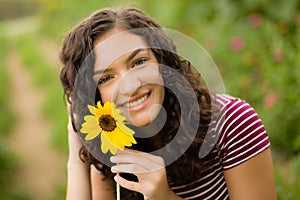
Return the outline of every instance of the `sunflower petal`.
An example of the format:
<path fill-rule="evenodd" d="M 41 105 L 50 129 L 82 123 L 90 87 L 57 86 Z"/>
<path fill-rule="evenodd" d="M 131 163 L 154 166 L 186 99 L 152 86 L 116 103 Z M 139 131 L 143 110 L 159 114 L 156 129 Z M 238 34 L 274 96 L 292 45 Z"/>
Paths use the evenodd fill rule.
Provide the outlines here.
<path fill-rule="evenodd" d="M 120 150 L 124 150 L 124 147 L 127 146 L 132 146 L 132 143 L 136 144 L 135 138 L 130 135 L 127 134 L 122 131 L 117 127 L 114 132 L 113 135 L 108 133 L 106 133 L 106 135 L 111 142 L 113 144 L 119 148 Z"/>
<path fill-rule="evenodd" d="M 97 123 L 91 123 L 88 121 L 87 121 L 82 124 L 82 128 L 94 128 L 100 125 Z"/>
<path fill-rule="evenodd" d="M 80 131 L 83 133 L 87 133 L 91 130 L 95 129 L 100 126 L 98 125 L 100 124 L 92 123 L 84 122 L 82 125 L 82 127 Z"/>
<path fill-rule="evenodd" d="M 84 118 L 85 121 L 91 123 L 98 123 L 98 118 L 96 116 L 92 115 L 86 115 Z"/>
<path fill-rule="evenodd" d="M 111 115 L 111 112 L 109 102 L 107 102 L 102 106 L 103 105 L 99 105 L 100 107 L 96 109 L 96 116 L 101 117 L 103 115 Z"/>
<path fill-rule="evenodd" d="M 101 134 L 101 150 L 103 153 L 107 153 L 107 152 L 109 148 L 107 139 L 105 138 L 104 134 Z"/>
<path fill-rule="evenodd" d="M 130 135 L 124 134 L 123 135 L 123 139 L 124 137 L 123 141 L 124 145 L 126 143 L 125 147 L 126 146 L 131 146 L 132 144 L 136 144 L 137 143 L 134 137 Z"/>
<path fill-rule="evenodd" d="M 102 109 L 102 106 L 100 101 L 97 102 L 97 107 L 98 109 Z"/>
<path fill-rule="evenodd" d="M 114 118 L 115 118 L 117 122 L 122 123 L 124 122 L 126 118 L 124 116 L 120 115 L 115 115 Z"/>
<path fill-rule="evenodd" d="M 116 123 L 118 128 L 120 128 L 123 132 L 127 134 L 132 135 L 134 134 L 134 131 L 133 130 L 129 128 L 125 125 L 124 124 L 117 121 Z"/>
<path fill-rule="evenodd" d="M 116 129 L 115 129 L 113 133 L 109 132 L 103 131 L 103 133 L 111 144 L 112 144 L 116 147 L 120 149 L 121 149 L 125 148 L 122 146 L 125 146 L 121 143 L 120 136 L 118 136 L 118 133 Z"/>
<path fill-rule="evenodd" d="M 98 120 L 95 116 L 89 115 L 88 115 L 84 117 L 85 121 L 82 125 L 81 127 L 82 127 L 80 131 L 83 133 L 88 133 L 93 130 L 98 128 L 99 127 Z"/>
<path fill-rule="evenodd" d="M 83 127 L 80 129 L 81 134 L 82 133 L 87 134 L 92 131 L 101 127 L 98 126 L 92 127 L 81 126 Z"/>
<path fill-rule="evenodd" d="M 130 146 L 133 144 L 131 143 L 136 144 L 136 142 L 133 136 L 131 135 L 129 135 L 125 133 L 119 129 L 120 130 L 116 130 L 116 133 L 118 137 L 118 142 L 120 142 L 123 146 L 123 150 L 124 148 L 124 146 Z"/>
<path fill-rule="evenodd" d="M 105 102 L 104 106 L 103 107 L 103 112 L 106 114 L 112 115 L 112 109 L 113 105 L 112 107 L 113 104 L 109 102 Z"/>
<path fill-rule="evenodd" d="M 109 141 L 105 135 L 106 134 L 101 134 L 101 149 L 103 153 L 107 153 L 108 149 L 114 156 L 116 154 L 117 148 Z"/>
<path fill-rule="evenodd" d="M 117 150 L 117 148 L 116 148 L 112 145 L 111 144 L 110 151 L 114 156 L 116 154 Z"/>
<path fill-rule="evenodd" d="M 117 108 L 114 107 L 114 104 L 112 104 L 112 113 L 114 117 L 115 117 L 121 114 L 121 110 Z"/>
<path fill-rule="evenodd" d="M 93 130 L 86 135 L 85 140 L 91 140 L 97 137 L 101 132 L 102 131 L 100 127 L 98 128 Z"/>
<path fill-rule="evenodd" d="M 95 115 L 95 110 L 96 108 L 94 106 L 88 105 L 87 106 L 91 114 Z"/>

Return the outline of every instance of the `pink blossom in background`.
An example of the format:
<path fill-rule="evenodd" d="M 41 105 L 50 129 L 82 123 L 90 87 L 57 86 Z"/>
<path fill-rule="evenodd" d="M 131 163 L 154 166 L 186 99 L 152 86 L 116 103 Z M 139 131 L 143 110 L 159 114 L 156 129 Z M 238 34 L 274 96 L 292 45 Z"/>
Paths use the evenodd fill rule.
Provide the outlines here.
<path fill-rule="evenodd" d="M 298 13 L 295 17 L 295 21 L 297 25 L 300 25 L 300 13 Z"/>
<path fill-rule="evenodd" d="M 253 27 L 259 27 L 262 23 L 262 15 L 258 13 L 254 13 L 248 16 L 248 20 L 249 24 Z"/>
<path fill-rule="evenodd" d="M 277 92 L 273 91 L 269 92 L 264 98 L 264 104 L 263 104 L 265 109 L 269 109 L 275 106 L 278 100 L 278 96 Z"/>
<path fill-rule="evenodd" d="M 232 37 L 229 43 L 230 49 L 234 51 L 240 51 L 244 48 L 245 44 L 245 43 L 244 39 L 240 36 L 235 36 L 233 37 Z"/>
<path fill-rule="evenodd" d="M 280 49 L 276 49 L 272 52 L 273 58 L 276 62 L 281 62 L 284 58 L 284 54 L 282 50 Z"/>

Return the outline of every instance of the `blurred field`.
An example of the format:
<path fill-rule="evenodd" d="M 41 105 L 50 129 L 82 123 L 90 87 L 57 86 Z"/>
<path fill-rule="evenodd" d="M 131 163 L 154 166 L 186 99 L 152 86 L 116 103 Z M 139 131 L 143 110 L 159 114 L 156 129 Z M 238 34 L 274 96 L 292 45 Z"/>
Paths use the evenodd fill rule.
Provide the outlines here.
<path fill-rule="evenodd" d="M 226 90 L 230 94 L 243 98 L 252 104 L 264 122 L 270 137 L 273 152 L 278 199 L 287 200 L 300 199 L 300 61 L 300 0 L 263 0 L 241 1 L 227 0 L 221 1 L 213 0 L 209 1 L 189 0 L 141 1 L 93 0 L 83 3 L 78 0 L 5 0 L 0 0 L 0 118 L 0 199 L 37 199 L 38 194 L 41 199 L 64 199 L 65 191 L 65 168 L 67 152 L 66 114 L 62 91 L 58 77 L 60 66 L 57 56 L 61 41 L 66 31 L 81 19 L 97 9 L 109 6 L 133 6 L 143 9 L 165 27 L 181 32 L 193 38 L 206 49 L 218 67 L 222 75 Z M 31 178 L 25 176 L 25 170 L 34 170 Z M 52 169 L 57 174 L 56 178 L 46 176 Z M 43 192 L 37 188 L 44 184 L 48 191 Z M 18 85 L 19 91 L 14 84 L 21 83 L 24 78 L 28 81 Z M 27 135 L 25 130 L 32 130 Z M 38 169 L 46 170 L 41 173 Z"/>

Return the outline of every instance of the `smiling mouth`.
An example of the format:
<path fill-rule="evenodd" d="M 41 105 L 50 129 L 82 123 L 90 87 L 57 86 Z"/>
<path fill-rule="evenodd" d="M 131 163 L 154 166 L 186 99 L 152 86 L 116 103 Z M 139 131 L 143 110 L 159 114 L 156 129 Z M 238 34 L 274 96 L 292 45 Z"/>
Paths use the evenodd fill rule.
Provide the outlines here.
<path fill-rule="evenodd" d="M 127 108 L 130 108 L 135 107 L 141 104 L 146 101 L 149 97 L 150 94 L 148 93 L 146 94 L 140 98 L 134 101 L 126 103 L 124 106 Z"/>

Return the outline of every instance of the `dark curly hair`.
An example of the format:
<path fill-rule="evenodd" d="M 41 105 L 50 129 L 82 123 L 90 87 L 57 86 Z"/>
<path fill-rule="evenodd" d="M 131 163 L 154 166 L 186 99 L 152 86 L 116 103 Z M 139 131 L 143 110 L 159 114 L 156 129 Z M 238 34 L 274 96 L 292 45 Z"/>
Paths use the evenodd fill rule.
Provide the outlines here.
<path fill-rule="evenodd" d="M 114 9 L 108 8 L 97 11 L 81 22 L 65 35 L 60 54 L 60 59 L 64 66 L 61 71 L 60 77 L 65 95 L 69 101 L 72 97 L 73 108 L 73 112 L 83 116 L 77 108 L 84 105 L 76 104 L 75 99 L 83 99 L 90 95 L 84 94 L 92 84 L 96 84 L 89 78 L 83 77 L 84 80 L 78 81 L 83 92 L 74 92 L 75 81 L 79 71 L 85 61 L 86 57 L 93 55 L 93 46 L 95 41 L 105 33 L 116 28 L 129 31 L 134 34 L 140 35 L 147 43 L 159 62 L 163 66 L 170 66 L 179 73 L 173 73 L 169 68 L 160 67 L 165 86 L 165 97 L 163 106 L 166 111 L 167 117 L 166 123 L 160 131 L 155 136 L 148 138 L 137 138 L 137 144 L 131 147 L 135 149 L 148 152 L 158 149 L 167 144 L 173 139 L 180 128 L 184 135 L 176 139 L 176 149 L 169 148 L 165 150 L 167 155 L 180 151 L 181 155 L 177 160 L 166 167 L 169 182 L 170 186 L 182 185 L 198 179 L 217 161 L 218 156 L 211 152 L 204 158 L 200 159 L 198 155 L 201 145 L 205 142 L 210 142 L 204 140 L 213 116 L 213 110 L 215 107 L 214 99 L 207 89 L 201 85 L 201 77 L 199 73 L 195 72 L 189 62 L 183 59 L 176 54 L 176 48 L 173 42 L 155 21 L 139 10 L 132 8 L 124 8 Z M 88 164 L 94 164 L 99 163 L 84 146 L 79 153 L 82 160 Z M 141 195 L 124 189 L 121 195 L 126 199 L 143 199 Z M 108 166 L 104 165 L 102 171 L 106 178 L 112 178 L 113 176 Z M 181 104 L 175 94 L 179 93 L 188 100 L 185 103 Z M 79 116 L 79 120 L 73 120 L 74 129 L 77 131 L 81 123 Z M 95 91 L 96 98 L 87 101 L 96 101 L 100 100 L 99 91 Z M 189 82 L 188 87 L 176 74 L 184 77 Z M 192 144 L 186 149 L 179 148 L 188 142 Z M 88 67 L 86 73 L 89 74 L 93 73 L 93 67 Z M 191 95 L 196 95 L 196 101 L 192 101 Z M 94 63 L 85 63 L 89 66 Z M 89 62 L 95 62 L 91 58 Z"/>

